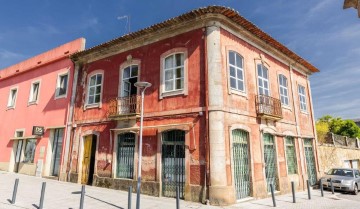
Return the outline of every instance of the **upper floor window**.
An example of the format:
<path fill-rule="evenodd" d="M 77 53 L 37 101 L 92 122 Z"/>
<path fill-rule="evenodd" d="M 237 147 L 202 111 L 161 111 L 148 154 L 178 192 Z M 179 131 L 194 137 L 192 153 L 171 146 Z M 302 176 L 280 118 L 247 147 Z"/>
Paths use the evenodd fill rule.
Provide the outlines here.
<path fill-rule="evenodd" d="M 240 91 L 244 92 L 245 90 L 244 81 L 243 62 L 243 58 L 237 53 L 233 51 L 229 51 L 228 56 L 228 62 L 230 77 L 230 85 L 231 89 L 239 90 Z"/>
<path fill-rule="evenodd" d="M 32 83 L 30 92 L 29 103 L 35 103 L 37 102 L 39 97 L 40 83 L 41 82 L 37 81 Z"/>
<path fill-rule="evenodd" d="M 17 90 L 17 88 L 14 88 L 10 89 L 10 91 L 8 101 L 7 107 L 10 108 L 16 107 L 15 106 L 17 95 L 18 88 Z"/>
<path fill-rule="evenodd" d="M 97 104 L 100 103 L 101 99 L 102 87 L 102 74 L 98 73 L 99 74 L 95 74 L 90 77 L 88 82 L 87 103 L 89 105 Z"/>
<path fill-rule="evenodd" d="M 283 75 L 280 74 L 279 77 L 279 84 L 280 96 L 281 104 L 287 106 L 289 106 L 288 89 L 288 85 L 287 78 Z"/>
<path fill-rule="evenodd" d="M 61 97 L 66 97 L 67 93 L 68 81 L 68 73 L 64 73 L 66 74 L 62 74 L 58 75 L 57 83 L 56 88 L 56 98 Z"/>
<path fill-rule="evenodd" d="M 137 93 L 137 89 L 134 85 L 138 80 L 138 65 L 130 65 L 123 69 L 122 87 L 122 92 L 121 96 L 125 97 L 133 95 Z"/>
<path fill-rule="evenodd" d="M 300 110 L 305 111 L 307 111 L 306 100 L 305 87 L 304 87 L 300 85 L 298 85 L 299 100 L 300 102 Z"/>
<path fill-rule="evenodd" d="M 269 79 L 268 70 L 263 64 L 259 64 L 257 65 L 258 77 L 258 86 L 259 94 L 261 95 L 265 95 L 269 96 L 270 95 L 269 84 Z"/>
<path fill-rule="evenodd" d="M 164 79 L 165 87 L 164 92 L 168 92 L 172 91 L 181 90 L 184 88 L 184 53 L 177 53 L 166 57 L 164 60 Z"/>

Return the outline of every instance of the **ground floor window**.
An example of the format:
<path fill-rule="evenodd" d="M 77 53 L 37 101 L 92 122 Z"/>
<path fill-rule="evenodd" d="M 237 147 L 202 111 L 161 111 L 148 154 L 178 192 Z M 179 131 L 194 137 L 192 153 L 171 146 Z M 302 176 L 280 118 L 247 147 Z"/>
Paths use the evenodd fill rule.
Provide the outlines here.
<path fill-rule="evenodd" d="M 34 159 L 36 144 L 36 139 L 27 139 L 26 142 L 24 154 L 24 161 L 22 162 L 27 163 L 34 163 Z"/>
<path fill-rule="evenodd" d="M 133 133 L 125 133 L 123 134 L 119 134 L 118 137 L 118 141 L 117 146 L 118 144 L 117 155 L 117 163 L 116 176 L 119 178 L 126 178 L 133 179 L 134 167 L 134 160 L 135 140 L 135 134 Z"/>
<path fill-rule="evenodd" d="M 296 174 L 297 172 L 297 161 L 295 147 L 294 138 L 292 137 L 285 137 L 286 151 L 286 156 L 287 166 L 288 174 Z"/>

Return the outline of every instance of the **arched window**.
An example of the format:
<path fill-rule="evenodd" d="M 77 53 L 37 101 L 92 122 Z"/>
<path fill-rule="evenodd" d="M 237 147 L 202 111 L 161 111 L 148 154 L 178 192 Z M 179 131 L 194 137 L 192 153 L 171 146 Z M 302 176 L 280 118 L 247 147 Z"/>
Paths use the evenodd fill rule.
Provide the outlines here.
<path fill-rule="evenodd" d="M 263 64 L 259 64 L 257 65 L 258 77 L 258 86 L 259 94 L 261 95 L 265 95 L 269 96 L 270 95 L 269 84 L 269 79 L 268 70 Z"/>

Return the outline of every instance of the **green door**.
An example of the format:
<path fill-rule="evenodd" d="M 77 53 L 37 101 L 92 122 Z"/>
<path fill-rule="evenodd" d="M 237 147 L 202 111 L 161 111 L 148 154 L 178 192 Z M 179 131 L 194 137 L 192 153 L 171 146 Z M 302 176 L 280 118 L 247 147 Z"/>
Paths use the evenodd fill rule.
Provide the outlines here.
<path fill-rule="evenodd" d="M 314 152 L 313 148 L 312 139 L 304 139 L 304 146 L 306 162 L 307 166 L 307 170 L 308 178 L 310 185 L 314 185 L 315 184 L 317 180 L 316 171 L 315 161 Z"/>
<path fill-rule="evenodd" d="M 273 185 L 275 190 L 278 190 L 278 178 L 277 174 L 276 157 L 276 152 L 275 147 L 274 138 L 271 134 L 265 133 L 263 134 L 264 146 L 264 154 L 265 166 L 265 170 L 267 186 L 267 191 L 270 192 L 270 184 L 272 184 Z"/>
<path fill-rule="evenodd" d="M 236 198 L 239 199 L 245 198 L 250 196 L 250 171 L 249 162 L 248 133 L 245 131 L 236 129 L 238 130 L 232 130 L 233 140 L 233 165 L 235 185 L 236 194 Z"/>
<path fill-rule="evenodd" d="M 117 161 L 116 176 L 119 178 L 126 178 L 131 179 L 133 178 L 134 166 L 134 160 L 135 140 L 135 134 L 133 133 L 126 133 L 122 134 L 119 134 L 118 137 Z"/>
<path fill-rule="evenodd" d="M 176 187 L 179 186 L 180 198 L 184 198 L 184 188 L 186 176 L 185 175 L 185 132 L 180 130 L 173 130 L 171 131 L 167 131 L 162 134 L 162 195 L 166 197 L 176 197 Z"/>

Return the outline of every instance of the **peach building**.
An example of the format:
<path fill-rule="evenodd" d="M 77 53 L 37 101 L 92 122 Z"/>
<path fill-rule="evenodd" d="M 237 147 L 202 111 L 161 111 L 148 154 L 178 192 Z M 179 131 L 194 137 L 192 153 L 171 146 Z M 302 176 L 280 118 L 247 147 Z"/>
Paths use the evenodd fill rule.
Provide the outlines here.
<path fill-rule="evenodd" d="M 63 171 L 61 179 L 81 183 L 122 190 L 137 183 L 140 102 L 139 91 L 133 84 L 138 81 L 147 81 L 153 85 L 145 91 L 142 169 L 142 193 L 158 196 L 174 197 L 176 186 L 180 187 L 181 197 L 187 200 L 204 202 L 208 199 L 212 205 L 225 205 L 249 198 L 260 198 L 268 196 L 271 183 L 279 193 L 291 193 L 290 181 L 294 181 L 298 190 L 305 189 L 307 180 L 314 185 L 319 174 L 319 168 L 309 76 L 319 70 L 231 9 L 217 6 L 210 6 L 192 11 L 136 32 L 131 33 L 70 56 L 75 64 L 78 78 L 74 80 L 76 95 L 71 102 L 75 114 L 68 120 L 74 126 L 67 139 L 71 145 L 64 160 L 70 166 Z"/>
<path fill-rule="evenodd" d="M 41 54 L 4 69 L 0 70 L 0 169 L 12 172 L 16 172 L 30 175 L 43 176 L 58 178 L 60 170 L 64 148 L 64 137 L 66 137 L 67 123 L 66 123 L 69 111 L 70 98 L 72 94 L 72 86 L 74 65 L 68 56 L 84 49 L 85 39 L 80 38 Z"/>

